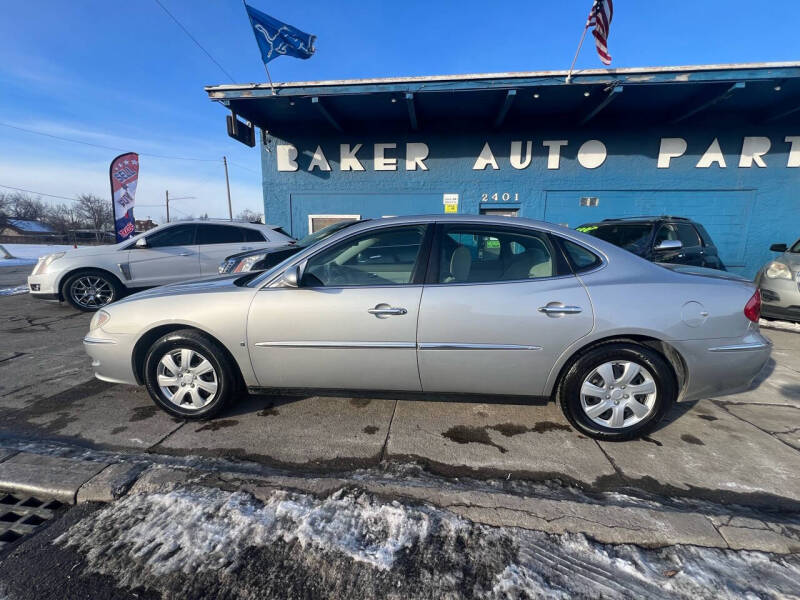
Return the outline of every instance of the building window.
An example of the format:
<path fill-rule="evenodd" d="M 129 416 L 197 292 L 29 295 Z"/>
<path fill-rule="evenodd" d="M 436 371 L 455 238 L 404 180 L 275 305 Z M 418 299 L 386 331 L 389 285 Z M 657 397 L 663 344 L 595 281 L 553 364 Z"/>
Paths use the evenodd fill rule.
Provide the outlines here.
<path fill-rule="evenodd" d="M 361 219 L 361 215 L 331 214 L 308 214 L 308 233 L 311 234 L 330 225 L 343 221 L 356 221 Z"/>
<path fill-rule="evenodd" d="M 519 209 L 515 208 L 490 208 L 480 207 L 480 214 L 485 215 L 505 216 L 510 217 L 519 217 Z"/>

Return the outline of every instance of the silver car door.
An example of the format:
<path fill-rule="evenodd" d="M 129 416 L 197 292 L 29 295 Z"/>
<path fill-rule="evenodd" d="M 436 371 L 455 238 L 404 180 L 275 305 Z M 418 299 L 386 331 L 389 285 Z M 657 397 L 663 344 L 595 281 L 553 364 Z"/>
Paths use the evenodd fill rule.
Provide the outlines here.
<path fill-rule="evenodd" d="M 300 288 L 266 287 L 255 295 L 248 318 L 248 342 L 252 363 L 260 384 L 267 387 L 336 388 L 420 391 L 416 352 L 416 328 L 422 287 L 420 270 L 427 263 L 423 258 L 426 226 L 394 226 L 363 231 L 320 251 L 306 261 Z"/>
<path fill-rule="evenodd" d="M 576 277 L 569 272 L 563 256 L 550 237 L 531 229 L 462 225 L 439 226 L 431 270 L 434 281 L 424 287 L 418 327 L 419 364 L 421 383 L 424 391 L 526 395 L 541 395 L 548 374 L 559 356 L 570 344 L 590 332 L 593 326 L 593 314 L 588 294 Z"/>
<path fill-rule="evenodd" d="M 148 243 L 147 247 L 131 246 L 128 258 L 128 266 L 131 279 L 125 283 L 130 287 L 152 287 L 196 278 L 200 276 L 200 269 L 198 257 L 198 248 L 194 241 L 195 224 L 182 224 L 157 229 L 145 237 Z"/>

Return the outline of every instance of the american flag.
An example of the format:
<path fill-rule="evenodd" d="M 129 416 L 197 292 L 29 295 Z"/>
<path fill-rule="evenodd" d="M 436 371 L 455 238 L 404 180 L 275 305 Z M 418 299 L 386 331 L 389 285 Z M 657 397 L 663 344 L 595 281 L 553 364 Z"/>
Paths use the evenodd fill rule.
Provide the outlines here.
<path fill-rule="evenodd" d="M 608 51 L 607 42 L 611 23 L 613 16 L 613 0 L 594 0 L 587 22 L 586 28 L 594 27 L 593 32 L 595 39 L 596 49 L 602 63 L 610 66 L 612 58 Z"/>

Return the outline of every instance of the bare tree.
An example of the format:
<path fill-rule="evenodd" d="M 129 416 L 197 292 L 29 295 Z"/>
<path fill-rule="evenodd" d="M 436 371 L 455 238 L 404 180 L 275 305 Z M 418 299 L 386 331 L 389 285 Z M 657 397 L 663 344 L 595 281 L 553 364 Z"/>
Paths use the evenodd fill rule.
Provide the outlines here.
<path fill-rule="evenodd" d="M 47 224 L 57 231 L 63 234 L 73 230 L 85 227 L 86 223 L 82 218 L 75 205 L 59 204 L 50 207 L 47 213 L 46 220 Z"/>
<path fill-rule="evenodd" d="M 113 221 L 112 206 L 110 201 L 96 196 L 92 194 L 82 194 L 77 197 L 76 204 L 77 211 L 81 218 L 86 221 L 89 226 L 98 232 L 97 235 L 99 241 L 103 235 L 99 233 L 113 226 Z"/>
<path fill-rule="evenodd" d="M 22 192 L 15 192 L 7 196 L 7 200 L 10 206 L 9 212 L 12 218 L 28 220 L 43 221 L 47 212 L 47 206 L 41 199 Z"/>
<path fill-rule="evenodd" d="M 253 222 L 263 223 L 263 213 L 256 212 L 246 208 L 237 214 L 236 220 L 241 221 L 255 223 Z"/>

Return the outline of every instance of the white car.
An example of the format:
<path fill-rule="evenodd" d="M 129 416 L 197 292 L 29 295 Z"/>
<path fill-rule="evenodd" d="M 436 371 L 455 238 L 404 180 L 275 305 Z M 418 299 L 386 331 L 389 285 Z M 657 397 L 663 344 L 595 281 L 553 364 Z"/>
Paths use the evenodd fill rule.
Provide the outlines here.
<path fill-rule="evenodd" d="M 217 275 L 220 261 L 232 253 L 248 250 L 283 246 L 294 240 L 276 226 L 240 222 L 200 220 L 179 222 L 163 225 L 115 245 L 88 247 L 41 256 L 27 281 L 32 296 L 43 299 L 67 301 L 79 310 L 94 311 L 126 294 L 130 290 L 136 290 L 194 279 L 205 276 Z"/>

